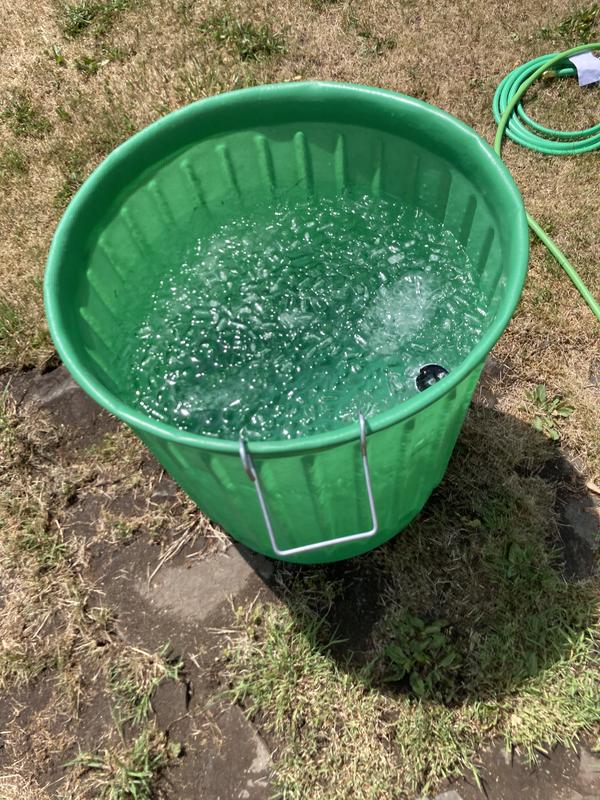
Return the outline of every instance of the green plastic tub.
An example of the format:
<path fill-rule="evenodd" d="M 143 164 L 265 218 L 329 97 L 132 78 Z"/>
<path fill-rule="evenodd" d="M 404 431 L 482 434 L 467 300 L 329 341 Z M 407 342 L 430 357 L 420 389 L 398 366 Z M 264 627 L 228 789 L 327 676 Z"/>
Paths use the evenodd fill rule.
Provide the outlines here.
<path fill-rule="evenodd" d="M 407 96 L 363 86 L 318 82 L 261 86 L 212 97 L 168 115 L 119 146 L 86 181 L 66 211 L 51 246 L 45 278 L 45 301 L 50 330 L 60 355 L 76 381 L 102 406 L 127 423 L 198 506 L 237 540 L 262 554 L 305 563 L 333 561 L 361 554 L 393 537 L 414 518 L 443 477 L 486 356 L 511 319 L 524 283 L 528 253 L 527 225 L 521 196 L 503 162 L 473 130 L 437 108 Z M 312 195 L 334 197 L 349 189 L 364 194 L 390 196 L 422 209 L 451 230 L 466 247 L 488 304 L 488 328 L 468 357 L 443 380 L 386 412 L 327 433 L 288 441 L 236 442 L 187 433 L 148 417 L 125 402 L 128 376 L 122 372 L 123 333 L 144 311 L 144 294 L 179 251 L 181 241 L 197 238 L 209 226 L 271 202 L 277 196 L 302 199 Z"/>

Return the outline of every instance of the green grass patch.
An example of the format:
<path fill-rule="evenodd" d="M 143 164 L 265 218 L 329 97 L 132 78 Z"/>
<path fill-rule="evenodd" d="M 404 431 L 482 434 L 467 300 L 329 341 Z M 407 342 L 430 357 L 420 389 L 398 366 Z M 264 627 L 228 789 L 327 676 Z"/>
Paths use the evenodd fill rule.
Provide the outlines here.
<path fill-rule="evenodd" d="M 535 630 L 518 633 L 519 620 L 500 619 L 481 632 L 471 628 L 471 647 L 481 647 L 480 656 L 460 675 L 461 662 L 469 664 L 467 645 L 433 644 L 422 658 L 422 638 L 406 638 L 407 625 L 398 626 L 387 619 L 383 650 L 372 655 L 401 670 L 386 673 L 386 679 L 400 679 L 398 691 L 374 681 L 371 663 L 361 670 L 350 669 L 330 654 L 329 639 L 332 635 L 311 611 L 290 607 L 288 598 L 286 605 L 255 608 L 251 615 L 241 617 L 241 632 L 229 652 L 228 678 L 231 683 L 230 698 L 243 704 L 247 714 L 261 725 L 277 749 L 275 765 L 277 784 L 286 798 L 320 797 L 335 800 L 349 796 L 377 800 L 430 791 L 442 780 L 466 770 L 476 776 L 477 751 L 485 741 L 500 736 L 533 759 L 536 749 L 557 741 L 571 744 L 582 726 L 589 729 L 600 719 L 600 690 L 597 684 L 598 659 L 591 631 L 563 631 L 563 642 L 551 641 L 547 650 L 540 646 L 542 624 Z M 512 662 L 516 649 L 512 643 L 507 654 L 501 651 L 516 633 L 518 638 L 538 637 L 534 646 L 519 654 L 517 669 Z M 462 691 L 463 699 L 453 703 L 449 699 Z M 475 683 L 469 685 L 469 669 L 474 673 Z M 548 663 L 542 668 L 534 652 Z M 548 624 L 552 615 L 547 615 L 541 623 Z M 437 664 L 432 661 L 435 655 L 442 656 Z M 408 684 L 401 684 L 410 673 Z"/>
<path fill-rule="evenodd" d="M 96 74 L 101 66 L 101 60 L 93 56 L 83 56 L 74 60 L 76 69 L 88 77 Z"/>
<path fill-rule="evenodd" d="M 209 35 L 221 46 L 226 47 L 236 53 L 244 61 L 255 61 L 275 56 L 285 52 L 285 40 L 282 34 L 275 32 L 268 23 L 257 25 L 250 21 L 242 21 L 228 13 L 211 15 L 199 25 L 200 32 Z"/>
<path fill-rule="evenodd" d="M 22 556 L 29 556 L 37 564 L 38 572 L 47 571 L 58 565 L 61 565 L 68 551 L 61 532 L 58 528 L 32 524 L 24 525 L 13 551 L 13 562 L 12 566 L 17 567 Z"/>
<path fill-rule="evenodd" d="M 0 117 L 8 126 L 15 136 L 22 137 L 41 138 L 51 130 L 52 125 L 39 108 L 37 108 L 25 92 L 15 90 L 5 104 Z"/>
<path fill-rule="evenodd" d="M 553 28 L 541 28 L 543 38 L 561 38 L 568 46 L 575 46 L 598 40 L 600 31 L 598 23 L 600 19 L 600 7 L 597 2 L 581 7 L 572 13 L 566 16 Z"/>
<path fill-rule="evenodd" d="M 65 208 L 82 183 L 88 171 L 88 165 L 90 158 L 89 153 L 77 149 L 69 153 L 62 165 L 62 182 L 54 197 L 54 204 L 56 208 L 61 209 Z"/>
<path fill-rule="evenodd" d="M 58 105 L 55 110 L 57 115 L 62 122 L 68 123 L 72 123 L 73 119 L 72 115 L 64 106 Z"/>
<path fill-rule="evenodd" d="M 442 706 L 427 704 L 406 695 L 397 697 L 369 685 L 365 674 L 349 672 L 328 653 L 328 632 L 309 611 L 304 616 L 285 606 L 255 607 L 253 614 L 241 618 L 243 631 L 229 652 L 228 677 L 231 683 L 230 698 L 243 704 L 246 713 L 260 723 L 276 745 L 275 778 L 283 796 L 292 800 L 309 797 L 334 799 L 352 796 L 362 800 L 381 800 L 427 788 L 452 770 L 469 766 L 475 746 L 475 731 L 481 728 L 482 717 L 468 709 L 456 718 L 454 713 Z M 459 734 L 458 725 L 472 730 L 467 738 Z"/>
<path fill-rule="evenodd" d="M 548 396 L 545 384 L 539 384 L 532 390 L 527 392 L 526 396 L 529 406 L 533 413 L 533 422 L 534 428 L 556 442 L 560 438 L 559 422 L 569 417 L 576 411 L 561 395 Z"/>
<path fill-rule="evenodd" d="M 62 52 L 61 48 L 57 44 L 53 44 L 51 48 L 46 51 L 47 54 L 57 66 L 63 67 L 67 67 L 67 61 Z"/>
<path fill-rule="evenodd" d="M 96 796 L 110 800 L 151 800 L 156 797 L 155 786 L 158 776 L 181 751 L 178 744 L 168 742 L 166 735 L 151 727 L 143 730 L 130 745 L 123 745 L 118 748 L 106 749 L 100 753 L 84 752 L 66 765 L 79 767 L 82 775 L 88 778 L 91 785 L 98 792 Z"/>
<path fill-rule="evenodd" d="M 134 647 L 126 647 L 108 667 L 107 686 L 112 699 L 112 715 L 118 729 L 119 741 L 99 752 L 82 752 L 65 766 L 79 769 L 80 778 L 96 790 L 98 796 L 112 800 L 150 800 L 156 796 L 156 782 L 163 770 L 180 755 L 181 747 L 177 742 L 170 742 L 166 734 L 158 730 L 152 718 L 152 695 L 164 680 L 181 680 L 182 661 L 170 656 L 170 648 L 167 644 L 154 653 L 150 653 Z"/>
<path fill-rule="evenodd" d="M 0 353 L 5 344 L 9 350 L 13 339 L 22 329 L 24 325 L 24 321 L 22 316 L 14 305 L 0 298 Z"/>
<path fill-rule="evenodd" d="M 65 36 L 69 38 L 75 38 L 87 32 L 93 32 L 97 37 L 101 37 L 108 33 L 121 13 L 132 7 L 133 0 L 84 0 L 84 1 L 65 5 L 62 10 L 62 29 Z"/>
<path fill-rule="evenodd" d="M 26 157 L 16 148 L 6 147 L 0 155 L 0 181 L 12 177 L 24 176 L 28 171 L 28 163 Z"/>
<path fill-rule="evenodd" d="M 149 653 L 136 648 L 128 648 L 109 668 L 108 685 L 113 698 L 115 711 L 120 724 L 131 722 L 136 725 L 142 725 L 147 721 L 152 709 L 152 698 L 159 685 L 166 680 L 178 681 L 181 677 L 182 661 L 171 656 L 169 644 L 166 644 L 155 653 Z"/>
<path fill-rule="evenodd" d="M 452 628 L 446 620 L 436 620 L 429 622 L 404 612 L 397 612 L 387 616 L 382 638 L 386 642 L 378 659 L 381 678 L 386 682 L 397 684 L 407 680 L 411 691 L 417 697 L 433 697 L 443 701 L 453 701 L 457 688 L 456 673 L 460 670 L 462 658 L 452 642 Z"/>
<path fill-rule="evenodd" d="M 591 42 L 595 38 L 595 31 L 597 31 L 597 22 L 600 12 L 600 7 L 596 2 L 590 5 L 582 7 L 574 13 L 564 18 L 557 27 L 558 32 L 565 40 L 572 41 L 574 45 L 578 44 Z"/>
<path fill-rule="evenodd" d="M 74 64 L 76 69 L 86 77 L 90 77 L 97 74 L 100 68 L 112 62 L 119 61 L 123 61 L 126 57 L 126 52 L 121 48 L 114 46 L 110 47 L 106 46 L 102 46 L 97 53 L 90 55 L 84 55 L 75 59 Z"/>
<path fill-rule="evenodd" d="M 535 759 L 538 749 L 560 743 L 571 746 L 581 731 L 592 731 L 600 722 L 600 702 L 597 594 L 588 582 L 566 583 L 562 573 L 557 542 L 553 487 L 527 469 L 553 456 L 552 443 L 530 427 L 511 418 L 473 410 L 445 481 L 420 518 L 388 545 L 349 564 L 293 570 L 279 567 L 278 582 L 281 601 L 240 612 L 238 633 L 232 637 L 226 660 L 227 693 L 263 730 L 275 752 L 277 786 L 287 799 L 301 798 L 379 800 L 430 793 L 444 779 L 468 771 L 477 778 L 477 753 L 486 742 L 499 737 L 528 759 Z M 374 615 L 361 643 L 351 647 L 339 640 L 353 635 L 356 621 L 349 611 L 359 603 Z M 371 596 L 351 588 L 359 581 L 360 587 L 379 587 Z"/>

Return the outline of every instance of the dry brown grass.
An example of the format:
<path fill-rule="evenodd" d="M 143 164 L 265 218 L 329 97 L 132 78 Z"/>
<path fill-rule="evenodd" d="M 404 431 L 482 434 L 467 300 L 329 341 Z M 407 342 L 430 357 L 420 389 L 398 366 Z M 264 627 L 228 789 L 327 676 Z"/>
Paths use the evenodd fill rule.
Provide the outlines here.
<path fill-rule="evenodd" d="M 152 499 L 155 485 L 166 473 L 153 474 L 149 480 L 142 467 L 147 454 L 142 442 L 126 426 L 121 426 L 116 432 L 105 436 L 99 445 L 94 445 L 81 455 L 81 463 L 76 465 L 75 470 L 81 476 L 88 475 L 93 479 L 83 480 L 77 499 L 84 501 L 87 496 L 96 497 L 100 494 L 106 503 L 101 511 L 88 545 L 103 541 L 113 545 L 126 544 L 141 535 L 150 541 L 158 541 L 160 551 L 155 567 L 148 577 L 152 577 L 184 548 L 193 547 L 201 537 L 202 543 L 191 557 L 202 560 L 217 551 L 224 552 L 231 542 L 226 534 L 199 511 L 196 505 L 179 489 L 172 503 L 157 502 Z M 111 502 L 118 499 L 127 494 L 127 511 L 111 510 Z M 167 542 L 162 534 L 167 528 L 170 534 Z"/>
<path fill-rule="evenodd" d="M 5 729 L 3 735 L 6 756 L 19 774 L 6 779 L 7 792 L 25 784 L 37 798 L 29 782 L 35 778 L 45 761 L 70 745 L 68 720 L 76 714 L 81 698 L 83 673 L 93 674 L 104 656 L 103 645 L 111 640 L 108 628 L 109 614 L 90 600 L 91 587 L 82 579 L 86 558 L 84 544 L 65 534 L 58 519 L 73 486 L 73 476 L 57 456 L 58 430 L 40 413 L 33 419 L 19 415 L 13 404 L 4 399 L 0 411 L 0 515 L 2 527 L 0 546 L 0 571 L 3 593 L 3 607 L 0 622 L 0 687 L 10 699 L 4 706 Z M 38 701 L 40 710 L 33 712 L 25 688 L 34 684 L 38 678 L 37 691 L 46 701 Z M 65 724 L 57 727 L 56 722 L 62 715 Z M 44 674 L 54 676 L 51 682 L 42 679 Z"/>
<path fill-rule="evenodd" d="M 2 583 L 2 613 L 0 617 L 0 688 L 5 699 L 2 712 L 4 759 L 16 772 L 6 781 L 9 789 L 43 774 L 49 763 L 65 763 L 65 753 L 79 744 L 72 730 L 82 710 L 103 691 L 112 697 L 118 715 L 124 702 L 132 703 L 136 737 L 124 738 L 107 717 L 107 726 L 101 732 L 109 767 L 103 772 L 102 785 L 126 778 L 112 770 L 115 762 L 143 763 L 147 752 L 158 770 L 171 758 L 164 734 L 147 727 L 152 693 L 161 680 L 178 678 L 179 667 L 165 651 L 150 654 L 125 641 L 121 629 L 89 573 L 90 552 L 94 546 L 119 547 L 137 538 L 158 541 L 156 569 L 202 534 L 204 545 L 199 556 L 225 547 L 224 534 L 212 525 L 185 497 L 161 505 L 151 501 L 153 487 L 160 475 L 142 476 L 142 446 L 125 428 L 106 436 L 101 444 L 66 455 L 63 451 L 64 439 L 59 426 L 43 413 L 17 407 L 9 397 L 0 397 L 0 579 Z M 94 770 L 67 773 L 60 786 L 66 797 L 78 800 L 99 779 Z M 81 532 L 81 523 L 71 523 L 70 511 L 82 506 L 90 496 L 95 500 L 99 518 L 92 518 L 92 533 L 86 538 Z M 129 513 L 110 513 L 114 501 L 125 503 Z M 118 693 L 126 698 L 117 704 Z"/>
<path fill-rule="evenodd" d="M 35 421 L 19 421 L 14 409 L 5 402 L 0 419 L 0 470 L 4 476 L 0 486 L 0 516 L 3 532 L 0 550 L 4 598 L 4 606 L 0 624 L 0 686 L 26 683 L 46 668 L 62 658 L 92 621 L 85 607 L 87 591 L 81 580 L 82 554 L 76 542 L 66 540 L 56 515 L 67 496 L 69 484 L 64 469 L 54 464 L 56 437 L 56 430 L 40 415 Z"/>
<path fill-rule="evenodd" d="M 49 795 L 38 786 L 34 781 L 25 779 L 17 774 L 0 775 L 0 800 L 25 800 L 48 800 Z"/>

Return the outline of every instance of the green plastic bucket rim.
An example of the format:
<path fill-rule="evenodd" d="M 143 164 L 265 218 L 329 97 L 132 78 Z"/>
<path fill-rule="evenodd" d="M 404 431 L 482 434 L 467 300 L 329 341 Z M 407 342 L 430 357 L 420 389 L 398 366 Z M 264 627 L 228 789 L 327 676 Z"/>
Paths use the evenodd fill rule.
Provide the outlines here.
<path fill-rule="evenodd" d="M 514 271 L 516 275 L 507 287 L 503 302 L 495 320 L 460 364 L 435 385 L 389 409 L 367 419 L 368 433 L 379 431 L 417 414 L 451 391 L 470 373 L 481 365 L 506 328 L 518 303 L 526 276 L 529 247 L 528 227 L 522 197 L 508 169 L 489 144 L 470 127 L 450 114 L 428 103 L 397 92 L 356 84 L 321 81 L 270 84 L 227 92 L 194 102 L 161 118 L 128 139 L 112 151 L 90 175 L 72 199 L 59 223 L 50 247 L 44 279 L 44 300 L 49 329 L 59 355 L 75 381 L 101 406 L 138 431 L 156 436 L 174 443 L 222 453 L 238 453 L 239 441 L 191 433 L 154 419 L 127 405 L 98 381 L 72 348 L 62 312 L 58 278 L 64 249 L 72 228 L 76 225 L 81 207 L 102 181 L 106 170 L 129 158 L 140 144 L 159 133 L 163 135 L 187 116 L 197 116 L 203 112 L 252 100 L 279 99 L 301 91 L 310 93 L 313 99 L 323 93 L 337 93 L 345 96 L 349 102 L 365 95 L 377 97 L 382 103 L 421 108 L 480 148 L 481 156 L 493 164 L 504 191 L 514 204 Z M 249 440 L 250 452 L 264 456 L 316 451 L 359 439 L 358 415 L 356 421 L 330 431 L 287 440 Z"/>

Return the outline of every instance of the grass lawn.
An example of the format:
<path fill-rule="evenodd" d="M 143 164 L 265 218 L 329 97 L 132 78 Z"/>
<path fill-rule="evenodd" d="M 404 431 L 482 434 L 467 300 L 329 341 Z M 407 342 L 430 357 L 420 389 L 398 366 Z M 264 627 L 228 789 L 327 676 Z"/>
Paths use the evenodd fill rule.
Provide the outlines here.
<path fill-rule="evenodd" d="M 142 447 L 125 429 L 104 417 L 83 438 L 73 433 L 73 421 L 15 402 L 15 390 L 58 366 L 44 320 L 41 290 L 45 257 L 59 217 L 81 182 L 112 148 L 145 125 L 188 102 L 230 89 L 277 81 L 324 79 L 377 85 L 422 98 L 458 116 L 491 142 L 495 128 L 491 113 L 492 93 L 506 71 L 535 56 L 600 38 L 600 8 L 578 0 L 502 4 L 400 0 L 290 0 L 285 5 L 259 0 L 98 0 L 5 2 L 0 15 L 0 384 L 0 595 L 1 798 L 193 799 L 199 796 L 192 769 L 214 745 L 211 703 L 237 703 L 273 753 L 271 791 L 284 798 L 410 800 L 463 773 L 477 779 L 482 748 L 497 738 L 527 760 L 557 744 L 574 745 L 580 736 L 600 747 L 599 601 L 592 541 L 583 568 L 567 511 L 576 507 L 597 522 L 600 475 L 600 337 L 593 316 L 541 245 L 532 240 L 529 277 L 517 314 L 496 349 L 444 480 L 418 519 L 390 544 L 349 563 L 302 569 L 279 563 L 259 596 L 240 599 L 213 621 L 194 631 L 201 644 L 193 650 L 188 627 L 125 624 L 117 600 L 119 581 L 152 553 L 153 566 L 189 555 L 209 559 L 227 547 L 226 539 L 181 494 L 159 503 L 162 477 Z M 596 297 L 600 296 L 599 153 L 557 159 L 538 155 L 508 142 L 503 153 L 529 208 L 571 259 Z M 597 123 L 600 84 L 583 90 L 573 82 L 548 78 L 533 90 L 526 106 L 534 117 L 556 127 L 581 128 Z M 157 700 L 166 687 L 180 686 L 203 701 L 185 705 L 190 724 L 180 736 L 162 723 Z M 100 581 L 97 564 L 104 559 L 115 565 L 109 582 Z"/>

